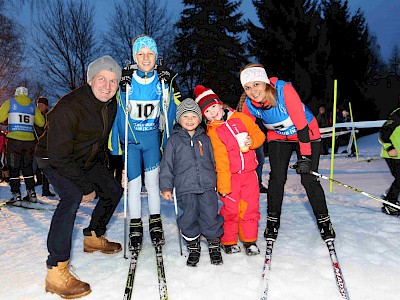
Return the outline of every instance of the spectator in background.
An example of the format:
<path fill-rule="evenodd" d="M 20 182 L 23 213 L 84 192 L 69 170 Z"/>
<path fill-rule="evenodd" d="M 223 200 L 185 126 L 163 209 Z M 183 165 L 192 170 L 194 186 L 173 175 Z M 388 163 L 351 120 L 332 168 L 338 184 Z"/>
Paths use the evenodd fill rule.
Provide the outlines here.
<path fill-rule="evenodd" d="M 34 173 L 36 176 L 36 181 L 35 185 L 42 185 L 42 196 L 50 197 L 54 197 L 56 195 L 50 191 L 49 186 L 49 181 L 40 168 L 38 168 L 36 157 L 34 157 L 33 162 L 33 169 Z M 45 118 L 48 111 L 48 100 L 45 96 L 40 96 L 37 102 L 37 108 L 42 114 Z M 44 132 L 44 127 L 40 127 L 36 125 L 35 126 L 35 132 L 36 142 L 37 142 L 39 138 Z"/>
<path fill-rule="evenodd" d="M 351 117 L 347 108 L 344 108 L 342 111 L 342 122 L 345 123 L 350 123 L 351 121 Z M 350 134 L 344 134 L 346 135 L 342 136 L 344 145 L 347 146 L 352 138 L 352 136 L 351 138 L 352 132 L 348 133 Z M 347 156 L 350 157 L 354 157 L 355 155 L 355 149 L 354 140 L 352 140 L 351 149 L 351 153 Z M 344 150 L 343 149 L 342 153 L 348 153 L 348 149 Z M 353 128 L 351 127 L 347 127 L 346 130 L 350 130 Z"/>
<path fill-rule="evenodd" d="M 350 122 L 351 122 L 351 118 L 349 112 L 350 111 L 346 108 L 345 107 L 342 111 L 342 121 L 343 123 Z"/>
<path fill-rule="evenodd" d="M 0 108 L 0 123 L 8 119 L 7 150 L 7 160 L 9 167 L 11 192 L 13 197 L 6 203 L 10 205 L 21 206 L 23 201 L 33 202 L 37 202 L 32 164 L 34 155 L 35 140 L 34 131 L 34 124 L 40 127 L 44 127 L 45 121 L 44 117 L 35 106 L 28 96 L 28 88 L 21 86 L 15 90 L 15 97 L 5 101 Z M 27 195 L 21 200 L 20 183 L 20 174 L 21 170 L 25 181 Z"/>
<path fill-rule="evenodd" d="M 7 180 L 6 176 L 7 166 L 6 168 L 7 163 L 6 156 L 6 146 L 7 142 L 6 133 L 2 128 L 0 131 L 0 156 L 1 180 L 0 182 L 6 181 Z"/>
<path fill-rule="evenodd" d="M 394 179 L 388 191 L 385 192 L 384 196 L 384 200 L 400 206 L 399 198 L 400 190 L 400 108 L 396 108 L 389 116 L 384 124 L 380 130 L 379 140 L 382 145 L 382 150 L 381 155 L 385 160 L 387 164 Z M 383 212 L 389 215 L 393 215 L 400 216 L 400 210 L 390 205 L 384 204 L 382 208 Z"/>
<path fill-rule="evenodd" d="M 319 108 L 319 112 L 316 118 L 318 123 L 319 128 L 325 128 L 330 126 L 329 118 L 326 112 L 326 110 L 325 106 L 320 106 Z M 321 138 L 321 155 L 325 155 L 329 154 L 329 147 L 330 149 L 329 142 L 329 138 Z"/>

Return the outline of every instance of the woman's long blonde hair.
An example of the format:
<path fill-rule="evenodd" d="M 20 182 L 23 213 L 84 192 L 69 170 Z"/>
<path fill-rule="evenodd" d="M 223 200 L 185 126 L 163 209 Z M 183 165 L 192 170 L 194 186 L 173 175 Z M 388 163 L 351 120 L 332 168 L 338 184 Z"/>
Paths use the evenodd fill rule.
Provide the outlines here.
<path fill-rule="evenodd" d="M 269 104 L 269 106 L 274 107 L 277 105 L 276 98 L 277 91 L 276 90 L 271 84 L 266 84 L 266 90 L 265 88 L 266 93 L 266 97 L 267 101 Z M 249 63 L 240 70 L 240 74 L 243 70 L 250 68 L 255 67 L 260 67 L 265 69 L 263 65 L 262 64 L 254 63 Z"/>

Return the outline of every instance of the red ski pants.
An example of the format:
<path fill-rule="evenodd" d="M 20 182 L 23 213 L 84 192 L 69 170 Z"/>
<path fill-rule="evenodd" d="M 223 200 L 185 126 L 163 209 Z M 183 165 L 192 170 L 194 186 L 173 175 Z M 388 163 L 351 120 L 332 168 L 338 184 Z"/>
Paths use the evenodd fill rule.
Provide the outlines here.
<path fill-rule="evenodd" d="M 224 216 L 224 221 L 223 225 L 224 233 L 221 239 L 222 244 L 227 245 L 237 244 L 239 237 L 242 242 L 256 242 L 258 235 L 258 220 L 260 219 L 259 206 L 259 199 L 260 195 L 257 175 L 255 171 L 238 173 L 231 175 L 231 186 L 232 192 L 224 197 L 220 196 L 223 203 L 223 205 L 220 210 L 220 215 Z"/>

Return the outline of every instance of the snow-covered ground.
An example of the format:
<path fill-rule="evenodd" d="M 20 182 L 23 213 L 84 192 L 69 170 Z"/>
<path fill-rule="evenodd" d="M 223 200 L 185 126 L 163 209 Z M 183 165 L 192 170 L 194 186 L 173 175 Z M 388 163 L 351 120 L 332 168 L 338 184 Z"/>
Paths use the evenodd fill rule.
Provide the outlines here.
<path fill-rule="evenodd" d="M 329 182 L 321 179 L 326 192 L 328 206 L 337 237 L 335 243 L 337 253 L 351 299 L 378 299 L 393 300 L 400 298 L 400 218 L 386 215 L 381 212 L 381 203 L 344 187 L 333 185 L 333 192 L 329 192 Z M 305 191 L 300 183 L 300 177 L 290 170 L 287 181 L 279 236 L 274 246 L 269 287 L 269 299 L 291 300 L 318 299 L 340 299 L 327 247 L 320 237 Z M 197 268 L 186 267 L 186 256 L 180 256 L 175 214 L 172 202 L 162 201 L 162 213 L 166 239 L 166 244 L 163 249 L 169 299 L 180 300 L 257 299 L 266 243 L 262 236 L 266 221 L 266 194 L 260 198 L 261 213 L 258 244 L 261 250 L 261 255 L 249 257 L 242 253 L 231 255 L 223 254 L 224 264 L 220 266 L 210 265 L 206 243 L 202 242 L 202 256 Z M 46 240 L 52 212 L 3 207 L 0 212 L 0 299 L 27 300 L 59 299 L 60 297 L 44 292 L 44 282 L 46 271 L 45 261 L 47 256 Z M 113 255 L 83 253 L 83 242 L 82 229 L 87 226 L 95 203 L 83 203 L 77 215 L 73 239 L 72 262 L 79 277 L 91 285 L 92 293 L 82 299 L 109 300 L 122 299 L 130 260 L 124 259 L 123 252 Z M 391 185 L 392 177 L 384 160 L 380 159 L 369 162 L 358 162 L 353 158 L 338 155 L 335 160 L 335 179 L 371 194 L 379 196 Z M 143 206 L 145 231 L 144 246 L 140 254 L 132 299 L 159 300 L 156 269 L 155 252 L 149 241 L 146 198 L 143 198 Z M 122 200 L 110 223 L 107 237 L 114 241 L 123 242 L 124 209 Z M 360 158 L 379 157 L 380 147 L 375 134 L 359 139 L 358 143 Z M 330 156 L 323 156 L 321 160 L 319 172 L 329 177 Z M 0 185 L 0 198 L 3 202 L 11 197 L 9 188 L 3 181 Z M 263 172 L 263 182 L 267 186 L 269 167 L 267 158 Z M 44 201 L 57 205 L 57 200 L 38 197 Z M 40 186 L 36 191 L 41 194 Z"/>

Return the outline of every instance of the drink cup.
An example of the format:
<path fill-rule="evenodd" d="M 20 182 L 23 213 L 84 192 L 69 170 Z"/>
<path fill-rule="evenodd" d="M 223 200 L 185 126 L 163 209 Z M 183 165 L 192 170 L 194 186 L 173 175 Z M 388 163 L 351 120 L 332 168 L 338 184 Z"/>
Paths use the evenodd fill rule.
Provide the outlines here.
<path fill-rule="evenodd" d="M 242 132 L 235 135 L 237 141 L 240 148 L 240 151 L 244 153 L 249 151 L 249 147 L 245 145 L 245 140 L 247 139 L 248 133 L 246 132 Z"/>

